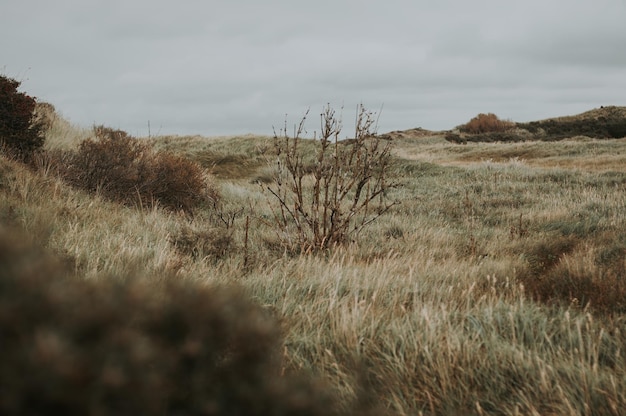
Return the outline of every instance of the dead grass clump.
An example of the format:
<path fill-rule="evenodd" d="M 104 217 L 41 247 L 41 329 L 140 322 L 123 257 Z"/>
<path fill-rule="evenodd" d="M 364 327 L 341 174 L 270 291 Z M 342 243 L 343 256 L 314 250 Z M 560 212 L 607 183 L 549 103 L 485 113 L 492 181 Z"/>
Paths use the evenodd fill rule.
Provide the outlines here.
<path fill-rule="evenodd" d="M 41 249 L 28 243 L 23 234 L 3 229 L 0 235 L 0 338 L 3 344 L 0 361 L 0 414 L 87 414 L 150 415 L 176 414 L 249 415 L 318 415 L 335 414 L 336 403 L 330 390 L 301 375 L 282 375 L 281 328 L 266 311 L 250 302 L 235 290 L 203 287 L 166 278 L 156 285 L 151 279 L 99 279 L 87 281 L 70 276 L 66 269 Z"/>
<path fill-rule="evenodd" d="M 527 275 L 524 281 L 524 285 L 537 300 L 550 304 L 556 304 L 560 303 L 585 308 L 590 308 L 597 312 L 609 314 L 620 314 L 626 312 L 626 283 L 624 279 L 624 252 L 617 247 L 613 249 L 599 249 L 586 245 L 572 248 L 568 242 L 556 243 L 554 249 L 560 245 L 560 249 L 552 251 L 553 255 L 543 254 L 544 259 L 549 256 L 548 265 L 541 268 L 533 277 Z M 555 255 L 563 250 L 561 255 Z"/>
<path fill-rule="evenodd" d="M 582 264 L 581 260 L 568 257 L 543 277 L 542 288 L 538 293 L 545 299 L 557 299 L 583 307 L 589 307 L 596 311 L 611 314 L 621 314 L 626 312 L 626 283 L 623 276 L 604 272 L 596 268 Z"/>
<path fill-rule="evenodd" d="M 502 120 L 492 113 L 485 114 L 480 112 L 476 117 L 472 118 L 469 122 L 459 127 L 460 132 L 472 134 L 478 134 L 496 132 L 503 132 L 511 129 L 515 127 L 515 123 L 507 120 Z"/>
<path fill-rule="evenodd" d="M 37 102 L 35 106 L 34 116 L 38 123 L 40 123 L 42 127 L 44 132 L 49 131 L 57 120 L 58 116 L 55 108 L 52 104 L 45 102 Z"/>
<path fill-rule="evenodd" d="M 557 264 L 562 258 L 564 254 L 570 253 L 575 249 L 577 242 L 576 238 L 561 236 L 555 236 L 543 241 L 539 241 L 532 246 L 526 249 L 524 256 L 528 264 L 530 275 L 534 277 L 539 277 L 543 275 Z"/>
<path fill-rule="evenodd" d="M 540 243 L 529 249 L 525 254 L 529 270 L 519 275 L 525 287 L 535 299 L 549 304 L 562 303 L 588 307 L 603 313 L 626 313 L 626 283 L 624 279 L 624 248 L 620 246 L 615 246 L 610 249 L 595 250 L 587 249 L 588 253 L 579 247 L 579 239 L 573 236 L 561 236 L 549 241 Z"/>
<path fill-rule="evenodd" d="M 224 228 L 218 228 L 207 230 L 197 230 L 190 227 L 184 227 L 175 235 L 170 238 L 170 243 L 182 254 L 190 257 L 195 260 L 209 259 L 218 260 L 223 258 L 237 248 L 234 239 L 232 231 Z"/>
<path fill-rule="evenodd" d="M 149 207 L 156 203 L 169 209 L 190 212 L 208 198 L 213 199 L 219 197 L 219 192 L 207 182 L 205 173 L 200 166 L 182 157 L 164 152 L 154 152 L 149 144 L 138 140 L 121 131 L 100 126 L 94 128 L 95 138 L 83 141 L 76 152 L 60 151 L 51 152 L 50 157 L 55 170 L 68 182 L 74 186 L 92 193 L 99 193 L 109 199 L 130 205 Z"/>

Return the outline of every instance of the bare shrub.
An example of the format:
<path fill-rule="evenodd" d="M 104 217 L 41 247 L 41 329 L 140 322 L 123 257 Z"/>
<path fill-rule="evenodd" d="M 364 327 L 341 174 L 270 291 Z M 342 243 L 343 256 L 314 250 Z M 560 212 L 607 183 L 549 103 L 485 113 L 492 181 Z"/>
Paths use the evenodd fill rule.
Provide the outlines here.
<path fill-rule="evenodd" d="M 303 138 L 306 114 L 302 119 L 293 137 L 288 134 L 286 126 L 274 138 L 276 161 L 276 176 L 273 184 L 265 187 L 276 203 L 272 207 L 275 227 L 281 241 L 289 249 L 297 248 L 303 251 L 312 251 L 324 249 L 347 242 L 365 227 L 390 210 L 398 201 L 388 201 L 387 192 L 398 184 L 387 180 L 390 161 L 391 142 L 381 140 L 373 131 L 375 121 L 374 114 L 360 106 L 357 112 L 355 138 L 341 142 L 342 121 L 328 105 L 321 115 L 321 133 L 319 139 L 313 140 L 313 149 L 310 155 L 306 154 L 307 144 Z"/>
<path fill-rule="evenodd" d="M 515 127 L 515 123 L 508 121 L 499 119 L 495 114 L 491 113 L 486 114 L 481 113 L 476 116 L 469 121 L 470 122 L 458 127 L 461 132 L 472 134 L 477 134 L 493 132 L 503 132 Z"/>

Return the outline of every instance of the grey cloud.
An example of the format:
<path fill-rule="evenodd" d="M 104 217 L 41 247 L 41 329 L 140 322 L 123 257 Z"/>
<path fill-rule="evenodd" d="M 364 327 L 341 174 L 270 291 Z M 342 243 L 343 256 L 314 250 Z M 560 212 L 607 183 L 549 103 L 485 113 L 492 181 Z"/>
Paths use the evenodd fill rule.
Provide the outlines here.
<path fill-rule="evenodd" d="M 15 0 L 4 6 L 0 19 L 0 69 L 23 80 L 23 89 L 57 106 L 65 116 L 82 125 L 103 123 L 146 135 L 148 119 L 153 129 L 165 133 L 237 134 L 251 132 L 267 134 L 288 115 L 298 119 L 307 108 L 316 113 L 327 102 L 351 111 L 359 102 L 374 110 L 384 106 L 380 121 L 380 131 L 417 127 L 446 129 L 466 121 L 479 112 L 492 111 L 505 118 L 524 120 L 560 115 L 609 104 L 621 105 L 626 84 L 626 56 L 620 52 L 626 41 L 626 4 L 621 0 L 569 0 L 510 2 L 495 0 L 419 2 L 404 0 L 383 2 L 368 0 L 297 2 L 282 0 L 225 2 L 192 0 L 177 1 L 61 0 L 57 2 Z"/>

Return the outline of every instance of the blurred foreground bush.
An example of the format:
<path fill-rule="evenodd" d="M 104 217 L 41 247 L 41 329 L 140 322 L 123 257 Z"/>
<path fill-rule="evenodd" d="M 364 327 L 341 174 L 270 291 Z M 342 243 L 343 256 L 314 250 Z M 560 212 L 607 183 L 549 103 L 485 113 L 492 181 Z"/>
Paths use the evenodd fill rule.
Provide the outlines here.
<path fill-rule="evenodd" d="M 29 242 L 25 234 L 4 228 L 0 228 L 0 397 L 0 414 L 7 415 L 312 415 L 333 414 L 335 403 L 329 392 L 309 379 L 293 375 L 280 375 L 284 371 L 280 353 L 281 338 L 279 326 L 265 310 L 251 303 L 234 290 L 210 288 L 164 278 L 159 280 L 121 276 L 86 281 L 68 273 L 69 267 Z"/>

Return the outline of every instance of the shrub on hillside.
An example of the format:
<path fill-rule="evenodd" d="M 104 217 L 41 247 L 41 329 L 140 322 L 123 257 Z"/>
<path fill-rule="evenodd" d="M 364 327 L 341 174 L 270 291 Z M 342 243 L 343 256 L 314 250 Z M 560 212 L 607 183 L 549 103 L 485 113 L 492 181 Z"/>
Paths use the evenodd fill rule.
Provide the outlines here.
<path fill-rule="evenodd" d="M 234 290 L 213 288 L 182 282 L 178 279 L 134 279 L 124 276 L 87 281 L 69 274 L 68 268 L 31 243 L 24 234 L 2 228 L 0 234 L 0 339 L 2 343 L 0 358 L 0 414 L 13 415 L 57 414 L 76 415 L 333 415 L 337 405 L 330 391 L 303 375 L 280 375 L 283 370 L 280 327 L 267 311 L 255 305 Z"/>
<path fill-rule="evenodd" d="M 480 113 L 466 124 L 459 126 L 459 130 L 464 133 L 473 134 L 477 134 L 493 132 L 503 132 L 515 127 L 515 123 L 499 119 L 495 114 L 491 113 L 486 114 Z"/>
<path fill-rule="evenodd" d="M 199 165 L 179 156 L 163 152 L 155 152 L 149 144 L 133 138 L 125 132 L 100 126 L 94 128 L 95 138 L 83 141 L 75 153 L 55 154 L 56 166 L 61 176 L 74 186 L 92 192 L 98 192 L 107 198 L 131 205 L 152 206 L 156 203 L 173 210 L 182 210 L 188 213 L 207 198 L 218 198 L 218 192 L 207 181 L 204 171 Z"/>
<path fill-rule="evenodd" d="M 0 149 L 11 156 L 27 162 L 44 144 L 45 139 L 44 135 L 46 126 L 42 120 L 38 119 L 35 112 L 36 104 L 35 98 L 18 91 L 20 82 L 0 74 Z"/>
<path fill-rule="evenodd" d="M 207 198 L 215 202 L 220 198 L 219 193 L 214 183 L 209 182 L 203 169 L 197 164 L 184 157 L 165 152 L 152 153 L 148 163 L 153 169 L 150 183 L 148 187 L 148 194 L 161 205 L 173 209 L 178 209 L 189 212 Z"/>

